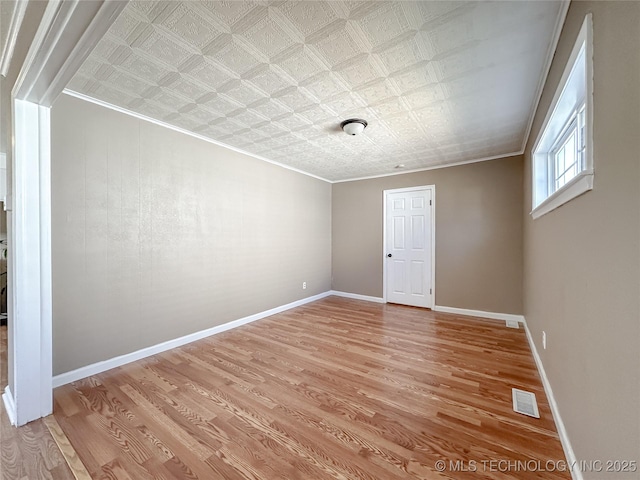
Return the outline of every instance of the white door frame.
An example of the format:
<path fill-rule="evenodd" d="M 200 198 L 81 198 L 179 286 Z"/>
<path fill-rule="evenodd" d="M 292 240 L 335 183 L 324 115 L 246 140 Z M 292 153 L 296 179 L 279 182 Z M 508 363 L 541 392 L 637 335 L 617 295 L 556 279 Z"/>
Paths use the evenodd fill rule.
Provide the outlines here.
<path fill-rule="evenodd" d="M 50 107 L 83 62 L 125 6 L 127 2 L 108 0 L 87 2 L 78 0 L 49 0 L 43 16 L 12 91 L 13 124 L 11 133 L 14 139 L 11 185 L 6 202 L 9 211 L 8 240 L 9 253 L 8 272 L 8 318 L 9 334 L 8 363 L 10 384 L 6 388 L 3 398 L 11 423 L 18 426 L 52 413 L 52 369 L 51 190 Z M 3 67 L 12 59 L 2 58 Z"/>
<path fill-rule="evenodd" d="M 22 100 L 14 100 L 13 123 L 15 138 L 12 183 L 12 198 L 8 203 L 12 212 L 8 246 L 9 250 L 8 279 L 12 281 L 11 296 L 8 303 L 9 333 L 11 340 L 8 351 L 13 387 L 7 386 L 4 398 L 14 411 L 7 410 L 11 423 L 21 425 L 52 412 L 51 298 L 50 171 L 49 109 L 40 105 Z"/>
<path fill-rule="evenodd" d="M 429 190 L 431 193 L 432 204 L 431 217 L 431 223 L 430 227 L 431 231 L 431 273 L 432 303 L 429 308 L 433 309 L 436 304 L 435 299 L 436 292 L 435 277 L 435 209 L 436 205 L 435 190 L 435 185 L 429 185 L 425 186 L 421 186 L 384 190 L 383 193 L 383 250 L 382 254 L 383 258 L 383 301 L 387 304 L 387 286 L 388 276 L 386 259 L 388 250 L 387 245 L 387 205 L 388 195 L 396 193 L 403 193 L 421 190 Z"/>

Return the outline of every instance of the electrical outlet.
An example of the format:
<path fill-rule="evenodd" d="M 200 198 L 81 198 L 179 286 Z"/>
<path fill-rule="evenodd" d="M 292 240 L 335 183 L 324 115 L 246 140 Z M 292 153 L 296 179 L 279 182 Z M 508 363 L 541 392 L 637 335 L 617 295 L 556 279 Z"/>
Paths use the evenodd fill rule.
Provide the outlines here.
<path fill-rule="evenodd" d="M 547 340 L 546 336 L 546 332 L 544 330 L 542 333 L 542 343 L 543 349 L 545 349 L 546 351 Z"/>
<path fill-rule="evenodd" d="M 307 284 L 308 283 L 304 282 L 302 284 L 302 289 L 306 289 L 307 288 Z"/>

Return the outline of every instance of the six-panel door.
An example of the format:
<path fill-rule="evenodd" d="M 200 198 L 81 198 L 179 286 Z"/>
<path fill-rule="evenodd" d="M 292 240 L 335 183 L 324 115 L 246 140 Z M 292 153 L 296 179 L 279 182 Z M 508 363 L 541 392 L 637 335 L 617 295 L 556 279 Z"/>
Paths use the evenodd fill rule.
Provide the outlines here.
<path fill-rule="evenodd" d="M 388 302 L 429 308 L 433 306 L 431 281 L 432 275 L 431 217 L 432 213 L 431 189 L 424 189 L 404 192 L 392 193 L 387 193 L 386 218 L 386 251 L 387 273 L 386 283 L 387 287 L 386 298 Z"/>

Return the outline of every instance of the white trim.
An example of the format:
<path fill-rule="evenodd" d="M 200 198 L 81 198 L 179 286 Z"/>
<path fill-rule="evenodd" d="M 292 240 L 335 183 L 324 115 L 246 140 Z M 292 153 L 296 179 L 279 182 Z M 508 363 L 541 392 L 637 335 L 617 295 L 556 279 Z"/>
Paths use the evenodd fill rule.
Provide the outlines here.
<path fill-rule="evenodd" d="M 264 157 L 224 143 L 188 130 L 167 123 L 107 102 L 89 96 L 69 89 L 64 89 L 62 93 L 106 108 L 107 108 L 172 130 L 242 154 L 319 180 L 332 184 L 372 179 L 427 171 L 459 166 L 512 157 L 522 155 L 525 150 L 476 159 L 469 160 L 448 164 L 431 166 L 422 168 L 354 178 L 333 181 L 288 165 L 277 162 Z"/>
<path fill-rule="evenodd" d="M 8 286 L 11 296 L 8 300 L 11 342 L 8 354 L 12 376 L 10 387 L 15 407 L 15 422 L 18 426 L 50 414 L 53 406 L 52 389 L 51 215 L 50 164 L 50 105 L 62 90 L 66 82 L 85 59 L 126 3 L 112 0 L 89 2 L 50 0 L 47 4 L 11 93 L 13 116 L 12 135 L 15 140 L 13 145 L 12 194 L 6 201 L 12 211 L 9 244 L 12 249 L 8 272 Z"/>
<path fill-rule="evenodd" d="M 462 161 L 448 164 L 443 164 L 409 170 L 403 170 L 389 173 L 339 180 L 332 181 L 331 183 L 340 183 L 364 180 L 373 179 L 406 174 L 435 170 L 446 168 L 466 165 L 476 163 L 478 163 L 512 157 L 522 155 L 524 150 L 519 151 L 475 159 Z"/>
<path fill-rule="evenodd" d="M 7 170 L 6 153 L 0 152 L 0 201 L 3 202 L 3 207 L 6 212 L 7 206 L 7 189 L 8 185 L 7 180 Z"/>
<path fill-rule="evenodd" d="M 51 153 L 50 108 L 38 106 L 38 117 L 39 125 L 38 130 L 40 135 L 39 144 L 39 203 L 40 223 L 39 227 L 40 237 L 40 328 L 40 348 L 41 362 L 40 369 L 41 415 L 46 416 L 53 412 L 52 381 L 53 360 L 52 287 L 51 200 Z"/>
<path fill-rule="evenodd" d="M 530 116 L 523 141 L 521 150 L 519 154 L 523 154 L 529 139 L 535 118 L 550 71 L 560 38 L 571 1 L 569 0 L 562 0 L 562 1 L 554 29 L 552 41 L 547 52 L 545 65 L 537 87 L 537 91 L 534 104 Z"/>
<path fill-rule="evenodd" d="M 123 355 L 99 362 L 68 372 L 54 376 L 53 383 L 54 388 L 133 362 L 213 335 L 226 331 L 305 304 L 319 300 L 331 295 L 330 291 L 319 294 L 296 301 L 220 325 L 167 341 L 148 347 Z"/>
<path fill-rule="evenodd" d="M 383 190 L 384 193 L 406 193 L 414 191 L 425 190 L 432 190 L 434 186 L 435 185 L 426 185 L 424 186 L 416 186 L 400 188 Z"/>
<path fill-rule="evenodd" d="M 583 171 L 562 187 L 547 198 L 531 212 L 532 219 L 536 219 L 548 213 L 575 198 L 593 189 L 594 176 L 592 171 Z"/>
<path fill-rule="evenodd" d="M 16 409 L 14 399 L 9 386 L 6 386 L 5 390 L 2 396 L 3 401 L 7 415 L 9 418 L 11 425 L 16 426 Z"/>
<path fill-rule="evenodd" d="M 547 53 L 545 66 L 538 85 L 535 103 L 531 112 L 521 149 L 517 151 L 447 164 L 430 166 L 422 168 L 337 180 L 330 180 L 310 173 L 243 150 L 195 133 L 151 118 L 68 89 L 63 90 L 65 94 L 130 115 L 135 117 L 194 137 L 231 150 L 281 167 L 332 184 L 380 178 L 413 173 L 428 171 L 477 163 L 522 155 L 526 148 L 535 116 L 552 63 L 571 0 L 561 0 L 563 4 L 560 8 L 554 29 L 554 36 Z"/>
<path fill-rule="evenodd" d="M 386 303 L 383 298 L 358 294 L 340 291 L 331 290 L 329 293 L 331 295 L 340 297 L 361 300 L 376 303 Z"/>
<path fill-rule="evenodd" d="M 589 86 L 589 78 L 593 79 L 593 68 L 592 70 L 593 56 L 592 27 L 592 13 L 587 13 L 580 30 L 575 39 L 575 43 L 569 56 L 566 61 L 563 73 L 557 85 L 553 96 L 540 129 L 539 134 L 531 150 L 535 151 L 543 136 L 546 128 L 550 120 L 554 113 L 555 108 L 564 90 L 564 88 L 572 72 L 575 63 L 582 49 L 582 44 L 585 43 L 585 54 L 587 83 L 586 88 L 586 99 L 585 97 L 587 115 L 592 108 L 592 90 Z"/>
<path fill-rule="evenodd" d="M 72 51 L 65 55 L 64 64 L 56 74 L 54 79 L 48 82 L 48 87 L 40 103 L 45 103 L 51 106 L 57 97 L 61 93 L 95 47 L 109 29 L 126 6 L 128 2 L 124 1 L 104 0 L 100 5 L 98 11 L 86 16 L 90 18 L 90 23 L 82 33 L 78 32 L 79 36 Z M 68 27 L 70 23 L 74 27 L 78 23 L 76 19 L 71 20 L 70 14 L 69 19 L 64 25 L 64 35 L 68 38 L 70 34 Z M 69 2 L 63 2 L 64 5 Z"/>
<path fill-rule="evenodd" d="M 593 33 L 592 14 L 588 13 L 585 17 L 561 76 L 532 149 L 531 176 L 531 182 L 532 190 L 531 194 L 532 216 L 536 219 L 593 188 L 594 164 L 593 133 Z M 585 59 L 585 126 L 586 146 L 583 170 L 571 181 L 549 195 L 537 205 L 538 197 L 538 178 L 542 175 L 537 172 L 541 165 L 546 169 L 548 148 L 542 143 L 549 136 L 548 129 L 554 124 L 552 121 L 569 82 L 570 78 L 583 49 L 583 44 Z"/>
<path fill-rule="evenodd" d="M 35 78 L 44 70 L 44 63 L 52 49 L 50 43 L 52 40 L 49 34 L 49 30 L 53 24 L 60 4 L 60 0 L 53 0 L 48 2 L 44 13 L 22 66 L 12 90 L 12 97 L 25 100 L 34 87 L 37 80 Z"/>
<path fill-rule="evenodd" d="M 528 342 L 544 388 L 558 433 L 567 461 L 573 480 L 583 480 L 583 476 L 573 449 L 565 426 L 563 422 L 548 378 L 529 329 L 525 321 L 524 326 Z"/>
<path fill-rule="evenodd" d="M 516 321 L 525 324 L 525 319 L 523 315 L 501 313 L 482 311 L 435 305 L 433 311 L 475 317 L 507 321 Z"/>
<path fill-rule="evenodd" d="M 29 50 L 22 69 L 11 92 L 16 97 L 50 107 L 61 92 L 124 8 L 128 2 L 109 0 L 93 2 L 49 0 L 41 22 L 33 40 L 32 46 L 38 46 Z"/>
<path fill-rule="evenodd" d="M 258 155 L 193 132 L 152 118 L 136 112 L 108 103 L 69 89 L 65 89 L 62 93 L 118 112 L 119 112 L 133 117 L 198 139 L 236 152 L 277 166 L 298 173 L 329 183 L 334 183 L 329 180 L 293 167 L 280 163 Z"/>
<path fill-rule="evenodd" d="M 21 1 L 14 1 L 7 37 L 1 53 L 0 68 L 0 73 L 4 78 L 8 73 L 18 36 L 24 17 L 28 3 L 28 1 L 25 0 Z"/>
<path fill-rule="evenodd" d="M 49 108 L 23 100 L 14 100 L 14 157 L 18 160 L 14 164 L 12 179 L 13 183 L 11 243 L 13 260 L 9 272 L 13 287 L 11 302 L 11 333 L 13 381 L 11 386 L 16 409 L 15 421 L 18 426 L 52 413 L 51 379 L 52 373 L 51 294 L 51 239 L 50 194 L 50 167 Z"/>
<path fill-rule="evenodd" d="M 436 185 L 427 185 L 425 186 L 419 186 L 393 189 L 383 190 L 383 250 L 382 254 L 383 258 L 383 302 L 387 303 L 387 263 L 386 259 L 387 251 L 387 198 L 389 194 L 400 193 L 423 190 L 429 190 L 431 193 L 431 223 L 430 227 L 431 231 L 431 283 L 430 304 L 425 308 L 434 308 L 435 304 L 436 292 L 435 273 L 436 267 L 435 263 L 436 259 L 435 253 L 436 249 L 436 213 Z"/>

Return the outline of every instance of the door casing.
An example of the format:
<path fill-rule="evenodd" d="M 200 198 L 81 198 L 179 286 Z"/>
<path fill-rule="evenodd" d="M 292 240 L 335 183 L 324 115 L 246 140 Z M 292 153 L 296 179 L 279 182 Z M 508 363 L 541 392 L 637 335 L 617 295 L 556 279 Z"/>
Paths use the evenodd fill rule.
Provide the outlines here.
<path fill-rule="evenodd" d="M 435 300 L 436 296 L 435 269 L 436 269 L 435 258 L 435 231 L 436 223 L 435 219 L 436 213 L 436 190 L 435 185 L 421 186 L 384 190 L 383 195 L 383 249 L 382 253 L 383 263 L 383 301 L 387 304 L 387 291 L 388 271 L 386 257 L 388 251 L 387 240 L 387 202 L 389 194 L 399 193 L 403 193 L 422 190 L 429 190 L 431 193 L 432 205 L 430 230 L 431 242 L 431 285 L 432 291 L 431 300 L 431 304 L 428 308 L 433 309 L 436 304 Z"/>
<path fill-rule="evenodd" d="M 7 193 L 9 259 L 7 272 L 8 296 L 8 352 L 9 384 L 2 396 L 11 424 L 19 426 L 51 413 L 53 408 L 52 385 L 52 355 L 51 208 L 50 108 L 57 97 L 126 5 L 126 0 L 96 0 L 92 2 L 49 0 L 11 92 L 12 123 L 11 132 L 14 139 L 11 158 L 11 187 Z M 20 29 L 19 21 L 14 27 L 16 38 Z M 2 58 L 4 69 L 11 58 Z"/>

